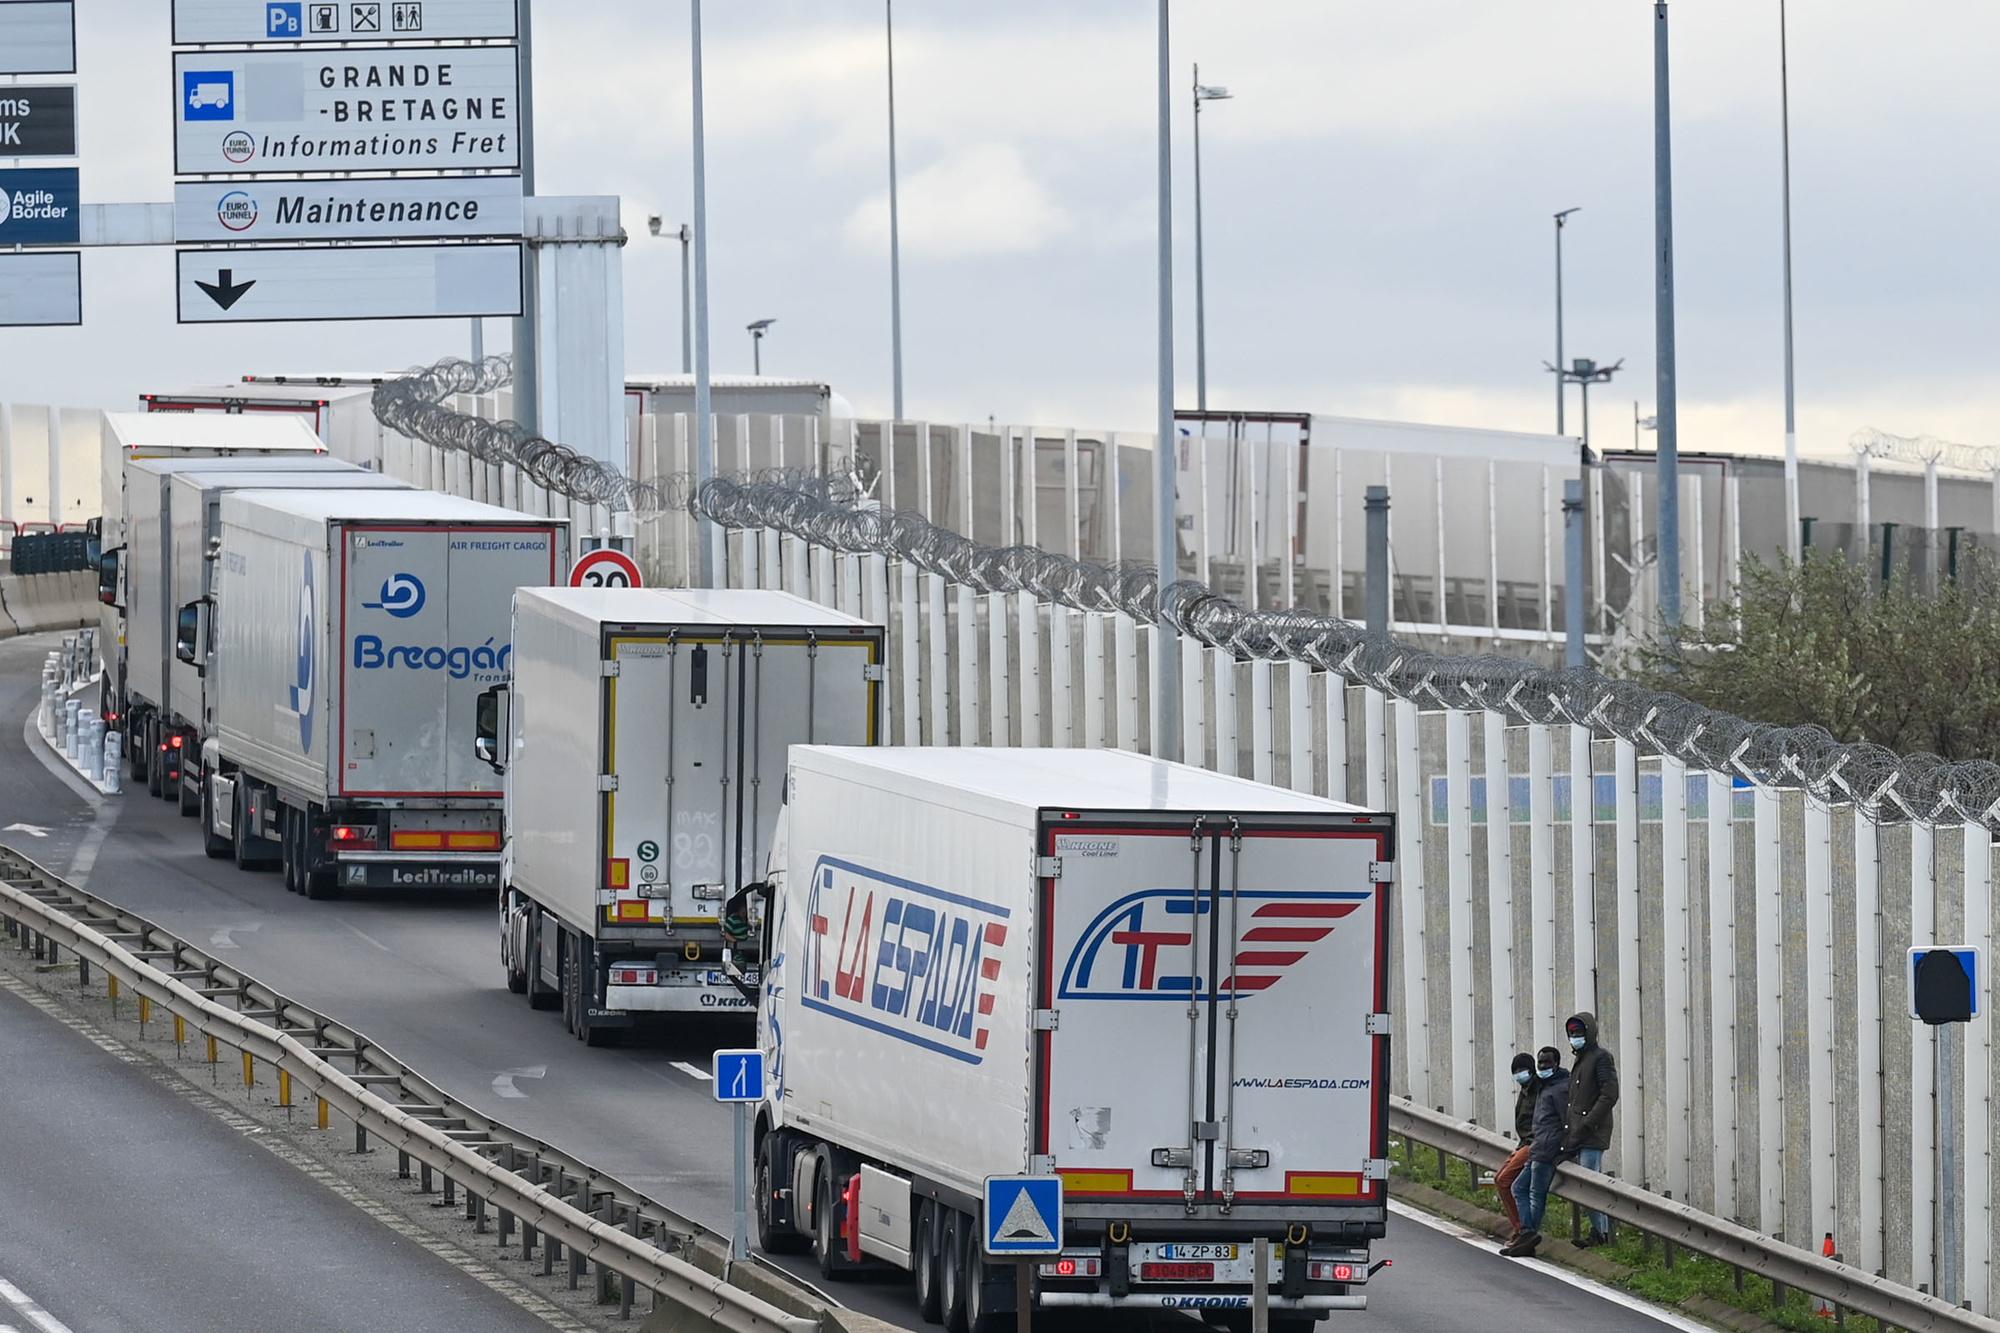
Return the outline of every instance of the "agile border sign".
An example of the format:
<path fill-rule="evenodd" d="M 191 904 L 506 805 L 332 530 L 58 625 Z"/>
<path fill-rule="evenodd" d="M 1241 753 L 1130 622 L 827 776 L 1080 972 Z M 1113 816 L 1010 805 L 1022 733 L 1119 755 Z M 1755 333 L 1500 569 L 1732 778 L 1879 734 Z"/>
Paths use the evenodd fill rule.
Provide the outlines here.
<path fill-rule="evenodd" d="M 271 0 L 173 0 L 172 41 L 178 45 L 271 43 L 284 42 L 515 39 L 517 35 L 517 0 Z"/>
<path fill-rule="evenodd" d="M 520 163 L 518 123 L 518 49 L 512 46 L 399 48 L 394 46 L 315 50 L 177 51 L 173 62 L 175 174 L 291 174 L 312 171 L 518 170 Z"/>
<path fill-rule="evenodd" d="M 175 236 L 181 243 L 290 242 L 337 240 L 520 237 L 524 227 L 523 183 L 519 176 L 402 177 L 389 179 L 213 181 L 181 182 L 175 188 Z"/>
<path fill-rule="evenodd" d="M 41 168 L 0 169 L 0 246 L 75 245 L 81 242 L 79 170 L 75 168 Z"/>
<path fill-rule="evenodd" d="M 76 73 L 74 4 L 69 0 L 0 0 L 0 75 L 25 74 L 72 74 Z"/>

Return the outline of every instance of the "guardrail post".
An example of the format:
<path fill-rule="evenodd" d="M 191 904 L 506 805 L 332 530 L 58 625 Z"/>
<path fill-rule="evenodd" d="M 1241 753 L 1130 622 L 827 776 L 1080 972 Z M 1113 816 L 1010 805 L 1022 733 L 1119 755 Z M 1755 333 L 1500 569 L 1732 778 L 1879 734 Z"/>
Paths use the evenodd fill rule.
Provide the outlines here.
<path fill-rule="evenodd" d="M 177 1013 L 174 1017 L 174 1037 L 177 1059 L 181 1056 L 185 1040 L 185 1019 Z"/>
<path fill-rule="evenodd" d="M 291 1076 L 288 1070 L 280 1068 L 279 1073 L 279 1105 L 285 1108 L 289 1112 L 292 1106 L 291 1085 Z"/>
<path fill-rule="evenodd" d="M 513 1226 L 513 1215 L 506 1209 L 501 1207 L 498 1211 L 498 1225 L 497 1229 L 498 1239 L 497 1248 L 505 1248 L 511 1238 Z"/>
<path fill-rule="evenodd" d="M 443 1173 L 442 1206 L 449 1208 L 455 1206 L 455 1185 L 453 1179 L 449 1173 Z"/>
<path fill-rule="evenodd" d="M 561 1257 L 562 1245 L 552 1239 L 544 1238 L 543 1251 L 542 1276 L 547 1277 L 552 1275 L 554 1262 Z"/>
<path fill-rule="evenodd" d="M 255 1067 L 254 1056 L 246 1049 L 242 1054 L 243 1082 L 246 1089 L 246 1096 L 249 1089 L 255 1086 Z"/>
<path fill-rule="evenodd" d="M 433 1191 L 432 1177 L 432 1168 L 429 1163 L 419 1163 L 419 1193 L 427 1195 Z"/>
<path fill-rule="evenodd" d="M 398 1165 L 397 1178 L 401 1180 L 409 1179 L 410 1158 L 406 1150 L 398 1150 Z"/>
<path fill-rule="evenodd" d="M 87 960 L 79 956 L 77 960 L 78 978 L 78 989 L 84 989 L 88 987 L 90 982 L 89 965 Z"/>
<path fill-rule="evenodd" d="M 568 1262 L 568 1289 L 572 1291 L 577 1290 L 584 1269 L 585 1261 L 572 1245 L 569 1249 L 567 1256 Z"/>
<path fill-rule="evenodd" d="M 528 1261 L 532 1258 L 536 1240 L 536 1229 L 524 1219 L 522 1223 L 522 1248 L 521 1257 L 524 1262 Z"/>
<path fill-rule="evenodd" d="M 355 1155 L 365 1154 L 370 1151 L 367 1141 L 366 1129 L 357 1123 L 355 1127 Z"/>
<path fill-rule="evenodd" d="M 485 1234 L 487 1224 L 486 1215 L 486 1201 L 484 1196 L 468 1193 L 468 1213 L 474 1223 L 475 1234 Z"/>
<path fill-rule="evenodd" d="M 330 1114 L 330 1106 L 326 1099 L 322 1097 L 317 1099 L 317 1128 L 323 1132 L 329 1128 Z"/>

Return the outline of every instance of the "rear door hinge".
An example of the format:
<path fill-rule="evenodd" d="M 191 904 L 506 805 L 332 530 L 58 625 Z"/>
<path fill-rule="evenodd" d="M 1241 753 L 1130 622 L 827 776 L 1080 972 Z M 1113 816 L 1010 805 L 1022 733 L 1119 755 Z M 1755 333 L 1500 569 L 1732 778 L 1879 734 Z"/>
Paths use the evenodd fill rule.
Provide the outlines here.
<path fill-rule="evenodd" d="M 601 677 L 606 678 L 618 678 L 621 673 L 620 662 L 614 658 L 601 661 Z"/>
<path fill-rule="evenodd" d="M 1037 1009 L 1032 1012 L 1031 1019 L 1031 1030 L 1053 1032 L 1059 1029 L 1059 1009 Z"/>
<path fill-rule="evenodd" d="M 1062 874 L 1062 858 L 1058 856 L 1037 856 L 1034 861 L 1034 874 L 1036 878 L 1051 879 L 1060 879 Z"/>
<path fill-rule="evenodd" d="M 598 781 L 598 791 L 603 792 L 615 792 L 619 790 L 619 780 L 616 774 L 600 774 Z"/>
<path fill-rule="evenodd" d="M 1377 860 L 1370 863 L 1369 872 L 1369 879 L 1371 883 L 1394 883 L 1394 862 Z"/>
<path fill-rule="evenodd" d="M 1368 1036 L 1386 1036 L 1393 1035 L 1392 1016 L 1385 1012 L 1366 1014 L 1364 1021 L 1364 1030 Z"/>
<path fill-rule="evenodd" d="M 1027 1162 L 1027 1174 L 1036 1175 L 1046 1176 L 1055 1174 L 1056 1166 L 1056 1158 L 1052 1155 L 1030 1155 Z"/>
<path fill-rule="evenodd" d="M 880 682 L 886 680 L 886 667 L 881 664 L 869 664 L 864 667 L 863 677 L 865 682 Z"/>
<path fill-rule="evenodd" d="M 1391 1164 L 1388 1158 L 1370 1158 L 1365 1161 L 1363 1174 L 1365 1179 L 1380 1180 L 1385 1180 L 1389 1178 Z"/>

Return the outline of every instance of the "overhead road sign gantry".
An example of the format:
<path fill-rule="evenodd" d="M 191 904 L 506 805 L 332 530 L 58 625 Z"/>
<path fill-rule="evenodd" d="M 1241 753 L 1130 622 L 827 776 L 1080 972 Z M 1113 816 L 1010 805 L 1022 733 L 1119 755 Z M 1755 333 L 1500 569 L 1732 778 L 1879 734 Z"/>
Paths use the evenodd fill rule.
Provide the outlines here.
<path fill-rule="evenodd" d="M 356 47 L 303 50 L 272 48 L 242 51 L 178 51 L 174 57 L 175 174 L 283 175 L 304 172 L 425 172 L 443 170 L 513 171 L 519 168 L 518 48 L 511 46 Z"/>
<path fill-rule="evenodd" d="M 512 317 L 521 307 L 521 244 L 483 244 L 314 247 L 249 247 L 234 249 L 181 249 L 177 254 L 178 321 L 183 324 L 430 318 Z"/>
<path fill-rule="evenodd" d="M 0 253 L 0 327 L 51 326 L 74 326 L 82 323 L 79 251 L 22 251 Z"/>
<path fill-rule="evenodd" d="M 181 243 L 278 242 L 390 239 L 518 238 L 523 234 L 525 208 L 519 175 L 316 180 L 195 181 L 178 183 L 175 190 L 175 234 Z"/>
<path fill-rule="evenodd" d="M 17 84 L 0 87 L 0 157 L 41 158 L 65 158 L 77 156 L 76 87 L 70 84 Z"/>
<path fill-rule="evenodd" d="M 364 2 L 323 0 L 173 0 L 172 41 L 178 45 L 343 41 L 513 40 L 517 37 L 516 0 L 370 0 Z"/>
<path fill-rule="evenodd" d="M 75 17 L 73 0 L 0 0 L 0 75 L 75 74 Z"/>

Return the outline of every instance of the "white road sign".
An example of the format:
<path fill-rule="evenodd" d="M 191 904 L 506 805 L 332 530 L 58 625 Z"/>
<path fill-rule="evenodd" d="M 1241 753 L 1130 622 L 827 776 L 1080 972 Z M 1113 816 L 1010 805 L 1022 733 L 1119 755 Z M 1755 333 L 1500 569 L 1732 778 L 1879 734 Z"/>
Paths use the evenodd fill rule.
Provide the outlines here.
<path fill-rule="evenodd" d="M 25 251 L 21 252 L 0 252 L 0 327 L 76 325 L 81 323 L 80 255 L 74 252 Z"/>
<path fill-rule="evenodd" d="M 0 75 L 25 74 L 72 74 L 76 73 L 74 4 L 69 0 L 0 0 Z"/>
<path fill-rule="evenodd" d="M 175 188 L 175 236 L 180 243 L 304 241 L 364 239 L 503 238 L 522 236 L 524 221 L 522 182 L 519 176 L 402 177 L 389 179 L 214 181 L 181 182 Z"/>
<path fill-rule="evenodd" d="M 173 42 L 180 45 L 284 42 L 512 39 L 517 36 L 516 0 L 322 0 L 173 0 Z"/>
<path fill-rule="evenodd" d="M 312 50 L 184 51 L 174 54 L 176 174 L 294 174 L 310 171 L 423 171 L 450 169 L 516 170 L 519 165 L 517 47 L 492 46 L 435 48 L 380 47 Z"/>
<path fill-rule="evenodd" d="M 385 247 L 196 249 L 177 252 L 179 322 L 183 324 L 460 317 L 511 317 L 521 314 L 521 245 L 517 244 L 419 245 Z"/>

